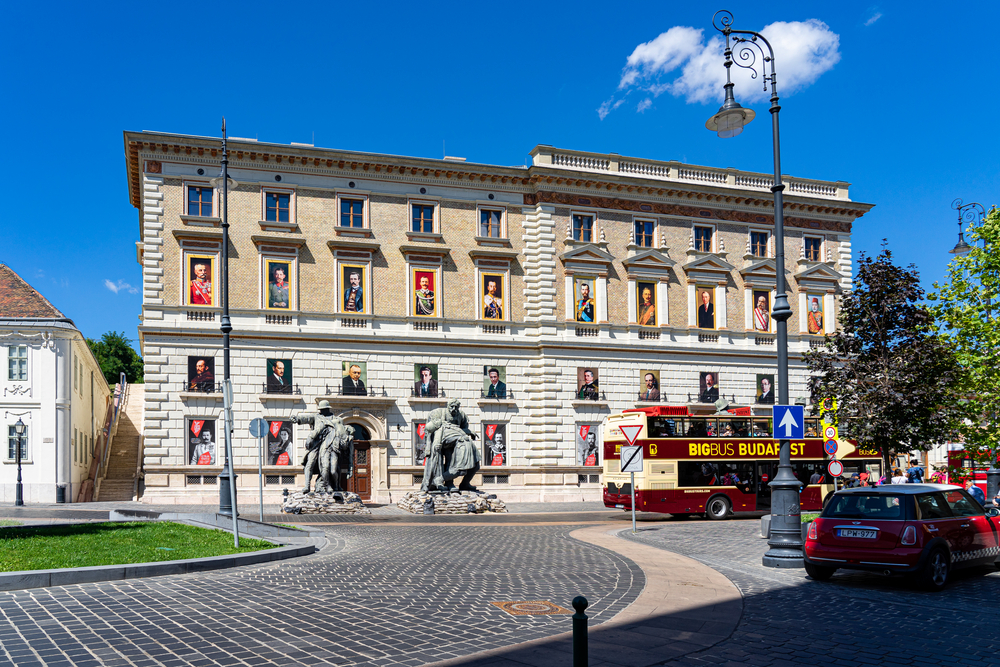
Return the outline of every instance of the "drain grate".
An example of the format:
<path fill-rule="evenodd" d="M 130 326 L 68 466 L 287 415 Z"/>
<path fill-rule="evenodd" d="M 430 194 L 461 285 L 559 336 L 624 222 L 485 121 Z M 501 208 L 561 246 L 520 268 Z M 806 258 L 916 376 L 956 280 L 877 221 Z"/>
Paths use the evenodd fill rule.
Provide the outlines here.
<path fill-rule="evenodd" d="M 504 601 L 491 603 L 507 613 L 516 616 L 533 616 L 567 614 L 572 614 L 572 611 L 555 604 L 548 601 Z"/>

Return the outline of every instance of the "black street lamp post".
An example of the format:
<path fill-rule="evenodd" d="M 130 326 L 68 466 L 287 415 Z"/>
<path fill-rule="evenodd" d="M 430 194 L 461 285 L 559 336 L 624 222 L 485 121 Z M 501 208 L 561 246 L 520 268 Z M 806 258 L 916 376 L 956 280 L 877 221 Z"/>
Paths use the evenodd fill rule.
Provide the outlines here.
<path fill-rule="evenodd" d="M 15 434 L 17 436 L 16 453 L 16 458 L 17 474 L 15 490 L 15 506 L 24 506 L 23 496 L 22 473 L 22 457 L 23 439 L 26 427 L 20 417 L 14 426 Z"/>
<path fill-rule="evenodd" d="M 707 129 L 714 131 L 722 138 L 736 137 L 755 116 L 752 110 L 741 107 L 734 98 L 730 72 L 733 64 L 751 71 L 752 79 L 761 76 L 765 92 L 770 85 L 774 174 L 774 182 L 771 188 L 774 197 L 776 292 L 771 316 L 776 323 L 778 366 L 778 398 L 781 405 L 789 405 L 787 320 L 793 315 L 787 299 L 784 271 L 783 186 L 781 178 L 779 130 L 779 110 L 773 50 L 767 40 L 758 32 L 732 29 L 733 15 L 727 10 L 720 10 L 713 16 L 713 26 L 726 37 L 725 62 L 727 78 L 723 107 L 706 123 Z M 784 439 L 780 441 L 778 471 L 769 485 L 772 492 L 769 549 L 762 559 L 764 566 L 790 568 L 804 567 L 799 490 L 802 484 L 794 475 L 790 460 L 790 440 Z M 733 46 L 738 47 L 737 60 L 733 59 Z"/>
<path fill-rule="evenodd" d="M 973 249 L 964 239 L 963 223 L 981 222 L 986 214 L 985 208 L 981 203 L 973 202 L 965 205 L 960 197 L 952 202 L 951 207 L 958 212 L 959 237 L 956 246 L 949 252 L 957 256 L 964 256 Z M 994 446 L 991 451 L 990 467 L 987 471 L 987 501 L 992 500 L 1000 489 L 1000 470 L 997 466 L 1000 447 Z M 986 302 L 987 320 L 991 319 L 991 299 L 987 293 Z"/>
<path fill-rule="evenodd" d="M 228 391 L 230 384 L 230 334 L 232 327 L 229 311 L 228 286 L 229 240 L 228 205 L 228 192 L 229 186 L 227 136 L 225 119 L 223 119 L 222 130 L 222 169 L 221 176 L 222 196 L 221 225 L 223 233 L 222 243 L 221 296 L 222 313 L 220 329 L 223 335 L 224 373 L 224 391 Z M 222 455 L 224 459 L 224 466 L 218 478 L 220 494 L 219 513 L 228 516 L 238 515 L 235 499 L 235 477 L 231 468 L 228 445 L 230 437 L 229 429 L 230 425 L 228 415 L 224 418 Z M 219 442 L 215 447 L 218 453 Z"/>

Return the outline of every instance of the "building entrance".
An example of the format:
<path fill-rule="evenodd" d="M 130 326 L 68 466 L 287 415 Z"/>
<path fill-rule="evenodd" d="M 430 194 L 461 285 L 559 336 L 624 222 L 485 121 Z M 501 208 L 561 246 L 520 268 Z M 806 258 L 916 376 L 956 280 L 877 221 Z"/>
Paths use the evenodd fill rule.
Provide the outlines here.
<path fill-rule="evenodd" d="M 354 429 L 353 474 L 351 478 L 347 478 L 347 472 L 345 468 L 341 468 L 341 487 L 359 495 L 364 500 L 370 500 L 371 494 L 370 432 L 363 426 L 356 423 L 349 424 Z"/>

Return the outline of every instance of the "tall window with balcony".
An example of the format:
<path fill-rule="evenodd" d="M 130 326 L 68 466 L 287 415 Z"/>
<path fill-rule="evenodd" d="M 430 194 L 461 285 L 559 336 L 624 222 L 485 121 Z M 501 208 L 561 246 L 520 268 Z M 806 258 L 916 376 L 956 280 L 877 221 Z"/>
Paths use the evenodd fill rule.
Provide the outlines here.
<path fill-rule="evenodd" d="M 591 215 L 573 214 L 573 240 L 592 244 L 594 240 L 594 217 Z"/>
<path fill-rule="evenodd" d="M 213 191 L 212 187 L 194 186 L 187 187 L 188 196 L 187 215 L 193 216 L 208 217 L 212 216 L 213 212 Z"/>
<path fill-rule="evenodd" d="M 654 222 L 645 220 L 636 220 L 634 223 L 634 241 L 637 246 L 644 247 L 653 247 L 654 242 L 653 238 L 654 228 Z"/>
<path fill-rule="evenodd" d="M 817 262 L 822 261 L 822 239 L 815 237 L 804 237 L 804 253 L 806 261 Z"/>
<path fill-rule="evenodd" d="M 434 205 L 412 204 L 412 224 L 411 231 L 419 233 L 434 233 Z"/>
<path fill-rule="evenodd" d="M 487 238 L 501 238 L 502 232 L 501 226 L 502 216 L 502 211 L 498 210 L 481 210 L 480 215 L 480 237 Z"/>
<path fill-rule="evenodd" d="M 363 228 L 363 220 L 364 200 L 359 200 L 341 199 L 341 220 L 340 224 L 342 227 L 359 228 Z"/>
<path fill-rule="evenodd" d="M 287 193 L 282 193 L 268 192 L 265 196 L 265 220 L 272 222 L 290 222 L 290 211 L 291 195 Z"/>
<path fill-rule="evenodd" d="M 8 349 L 8 380 L 15 381 L 27 381 L 27 346 L 10 346 Z"/>
<path fill-rule="evenodd" d="M 710 227 L 695 226 L 694 229 L 694 242 L 695 250 L 701 252 L 713 252 L 713 241 L 714 229 Z"/>
<path fill-rule="evenodd" d="M 768 233 L 764 232 L 750 231 L 750 238 L 751 254 L 755 257 L 768 257 Z"/>

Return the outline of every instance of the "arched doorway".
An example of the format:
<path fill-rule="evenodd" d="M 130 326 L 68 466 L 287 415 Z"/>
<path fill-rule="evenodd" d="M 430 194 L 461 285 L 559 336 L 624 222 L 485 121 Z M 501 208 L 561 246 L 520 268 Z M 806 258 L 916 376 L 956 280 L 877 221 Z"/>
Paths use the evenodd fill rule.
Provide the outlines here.
<path fill-rule="evenodd" d="M 369 430 L 362 424 L 347 420 L 346 424 L 354 429 L 353 462 L 353 475 L 348 479 L 346 468 L 341 469 L 341 486 L 349 491 L 356 493 L 364 500 L 369 500 L 371 496 L 371 466 L 370 445 L 371 435 Z"/>

